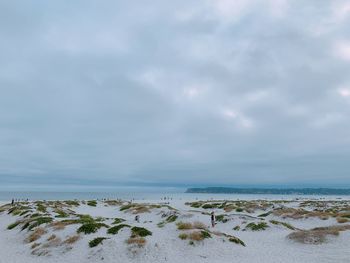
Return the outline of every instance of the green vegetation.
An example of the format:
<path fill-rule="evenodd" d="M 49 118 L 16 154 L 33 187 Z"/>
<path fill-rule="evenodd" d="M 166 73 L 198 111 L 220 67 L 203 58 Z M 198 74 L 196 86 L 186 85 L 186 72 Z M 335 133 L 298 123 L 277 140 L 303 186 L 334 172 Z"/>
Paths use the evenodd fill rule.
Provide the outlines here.
<path fill-rule="evenodd" d="M 190 203 L 190 206 L 194 208 L 200 208 L 202 205 L 202 203 L 198 202 L 192 202 L 194 203 Z"/>
<path fill-rule="evenodd" d="M 131 230 L 133 234 L 134 235 L 138 236 L 143 237 L 147 236 L 152 235 L 152 232 L 146 229 L 147 228 L 137 227 L 132 227 Z"/>
<path fill-rule="evenodd" d="M 28 230 L 32 230 L 34 228 L 46 223 L 50 223 L 54 220 L 50 217 L 40 217 L 33 219 L 30 224 L 29 226 L 28 224 Z"/>
<path fill-rule="evenodd" d="M 48 212 L 47 211 L 46 205 L 45 207 L 42 203 L 38 203 L 37 206 L 37 211 L 44 213 Z"/>
<path fill-rule="evenodd" d="M 214 218 L 216 218 L 216 221 L 224 223 L 225 223 L 229 220 L 226 218 L 225 219 L 226 215 L 222 214 L 223 215 L 218 215 Z"/>
<path fill-rule="evenodd" d="M 79 201 L 73 200 L 69 200 L 65 201 L 66 204 L 70 206 L 79 206 L 80 205 Z"/>
<path fill-rule="evenodd" d="M 8 225 L 7 229 L 10 230 L 11 230 L 18 226 L 21 222 L 19 221 L 17 221 L 13 223 L 9 225 Z"/>
<path fill-rule="evenodd" d="M 265 222 L 257 223 L 258 224 L 251 222 L 253 223 L 249 223 L 246 227 L 246 229 L 251 229 L 253 231 L 258 231 L 265 230 L 268 226 Z"/>
<path fill-rule="evenodd" d="M 204 230 L 200 231 L 202 235 L 203 238 L 211 238 L 211 236 L 209 232 Z"/>
<path fill-rule="evenodd" d="M 114 226 L 108 229 L 107 232 L 108 234 L 112 234 L 114 235 L 118 233 L 120 229 L 124 228 L 125 227 L 131 228 L 130 227 L 130 225 L 124 224 L 119 224 L 121 225 Z"/>
<path fill-rule="evenodd" d="M 264 213 L 257 216 L 259 217 L 266 217 L 272 213 L 270 212 L 266 212 L 268 213 Z"/>
<path fill-rule="evenodd" d="M 289 229 L 294 230 L 296 230 L 294 229 L 296 228 L 291 225 L 285 222 L 282 222 L 274 220 L 270 220 L 270 223 L 276 225 L 281 225 Z"/>
<path fill-rule="evenodd" d="M 240 208 L 236 208 L 236 212 L 243 212 L 243 209 L 239 207 Z"/>
<path fill-rule="evenodd" d="M 97 203 L 97 201 L 93 200 L 89 200 L 91 201 L 87 201 L 87 205 L 89 206 L 96 207 Z"/>
<path fill-rule="evenodd" d="M 167 223 L 175 222 L 177 220 L 178 216 L 176 215 L 170 215 L 166 220 Z"/>
<path fill-rule="evenodd" d="M 229 236 L 229 241 L 234 243 L 242 245 L 242 246 L 246 246 L 244 242 L 240 239 L 236 237 L 232 236 Z"/>
<path fill-rule="evenodd" d="M 82 226 L 78 228 L 77 233 L 81 233 L 88 234 L 95 233 L 102 227 L 108 228 L 108 225 L 107 225 L 103 223 L 90 222 L 92 223 L 87 223 L 82 225 Z"/>
<path fill-rule="evenodd" d="M 129 209 L 135 206 L 135 204 L 126 204 L 128 205 L 124 205 L 120 207 L 120 211 L 128 210 Z"/>
<path fill-rule="evenodd" d="M 180 233 L 178 237 L 183 240 L 187 239 L 188 238 L 188 234 L 184 233 Z"/>
<path fill-rule="evenodd" d="M 57 208 L 54 212 L 58 215 L 54 216 L 57 218 L 65 218 L 69 216 L 70 215 L 65 212 L 65 211 L 58 209 Z"/>
<path fill-rule="evenodd" d="M 124 219 L 120 218 L 115 218 L 112 224 L 119 224 L 125 221 Z"/>
<path fill-rule="evenodd" d="M 98 237 L 94 239 L 89 242 L 89 246 L 90 248 L 95 247 L 102 243 L 104 239 L 105 240 L 109 238 L 102 237 Z"/>
<path fill-rule="evenodd" d="M 240 226 L 238 225 L 234 227 L 233 230 L 238 231 L 240 230 Z"/>

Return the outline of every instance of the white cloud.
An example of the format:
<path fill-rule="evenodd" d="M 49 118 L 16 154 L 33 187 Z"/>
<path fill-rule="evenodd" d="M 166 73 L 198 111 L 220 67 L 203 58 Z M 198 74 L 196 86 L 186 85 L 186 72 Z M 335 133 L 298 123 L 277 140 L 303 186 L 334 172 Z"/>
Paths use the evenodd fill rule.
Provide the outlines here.
<path fill-rule="evenodd" d="M 343 97 L 350 97 L 350 90 L 349 88 L 345 88 L 343 87 L 338 89 L 338 94 Z"/>
<path fill-rule="evenodd" d="M 336 42 L 333 48 L 333 51 L 335 55 L 339 58 L 343 60 L 350 61 L 350 42 L 348 41 L 340 41 Z"/>

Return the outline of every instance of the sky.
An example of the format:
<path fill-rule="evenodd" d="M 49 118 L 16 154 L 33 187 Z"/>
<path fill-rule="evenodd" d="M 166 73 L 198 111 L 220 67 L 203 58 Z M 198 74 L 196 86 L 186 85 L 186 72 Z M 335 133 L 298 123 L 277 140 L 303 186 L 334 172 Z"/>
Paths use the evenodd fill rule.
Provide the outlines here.
<path fill-rule="evenodd" d="M 197 0 L 92 1 L 0 0 L 0 190 L 111 188 L 125 186 L 173 187 L 208 186 L 310 186 L 350 187 L 350 1 L 296 0 Z"/>

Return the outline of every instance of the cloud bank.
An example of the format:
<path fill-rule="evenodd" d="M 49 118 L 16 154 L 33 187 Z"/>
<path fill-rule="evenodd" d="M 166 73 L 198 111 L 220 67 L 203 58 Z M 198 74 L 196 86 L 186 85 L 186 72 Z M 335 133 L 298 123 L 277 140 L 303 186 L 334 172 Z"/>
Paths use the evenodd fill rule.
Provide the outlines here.
<path fill-rule="evenodd" d="M 155 185 L 160 186 L 232 185 L 324 185 L 350 186 L 350 7 L 347 1 L 238 0 L 166 1 L 14 1 L 0 1 L 0 171 L 1 189 L 14 189 L 19 186 L 83 186 Z"/>

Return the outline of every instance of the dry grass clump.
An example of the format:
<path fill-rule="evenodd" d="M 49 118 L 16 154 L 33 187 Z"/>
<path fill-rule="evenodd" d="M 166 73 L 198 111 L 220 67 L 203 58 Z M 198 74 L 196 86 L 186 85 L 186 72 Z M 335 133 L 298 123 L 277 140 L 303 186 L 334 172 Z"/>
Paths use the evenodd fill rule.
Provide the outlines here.
<path fill-rule="evenodd" d="M 60 238 L 54 235 L 53 235 L 48 239 L 48 243 L 42 245 L 43 248 L 56 247 L 60 245 L 61 245 L 62 242 Z"/>
<path fill-rule="evenodd" d="M 26 242 L 29 243 L 33 242 L 41 238 L 41 236 L 42 236 L 48 232 L 43 228 L 40 227 L 36 229 L 27 237 Z"/>
<path fill-rule="evenodd" d="M 146 243 L 146 239 L 142 237 L 131 237 L 125 242 L 128 244 L 134 244 L 140 247 L 143 247 Z"/>
<path fill-rule="evenodd" d="M 40 246 L 40 243 L 33 243 L 31 247 L 31 249 L 35 249 L 36 247 Z"/>
<path fill-rule="evenodd" d="M 192 223 L 186 222 L 179 222 L 176 224 L 178 229 L 181 230 L 188 230 L 193 229 Z"/>
<path fill-rule="evenodd" d="M 195 232 L 191 232 L 189 235 L 189 238 L 194 241 L 200 241 L 204 239 L 204 238 L 201 232 L 199 231 L 193 231 Z"/>
<path fill-rule="evenodd" d="M 78 235 L 74 235 L 69 237 L 62 243 L 67 244 L 73 244 L 79 240 L 80 238 L 80 236 Z"/>
<path fill-rule="evenodd" d="M 333 216 L 333 213 L 325 211 L 317 211 L 319 210 L 312 211 L 308 211 L 304 209 L 300 208 L 298 209 L 292 208 L 288 208 L 284 207 L 286 208 L 282 208 L 274 210 L 273 213 L 274 215 L 279 216 L 283 218 L 302 219 L 303 218 L 317 217 L 323 220 L 325 220 L 329 219 L 329 217 Z"/>
<path fill-rule="evenodd" d="M 188 238 L 193 241 L 201 241 L 205 239 L 206 238 L 211 238 L 211 236 L 209 232 L 205 231 L 194 231 L 190 233 L 189 232 Z"/>
<path fill-rule="evenodd" d="M 207 229 L 207 227 L 204 223 L 197 221 L 196 221 L 192 223 L 192 227 L 195 229 Z"/>
<path fill-rule="evenodd" d="M 340 231 L 343 231 L 350 230 L 350 225 L 342 225 L 340 226 L 321 227 L 308 230 L 303 230 L 291 233 L 287 237 L 292 240 L 302 243 L 307 244 L 321 244 L 325 242 L 327 236 L 338 236 Z"/>
<path fill-rule="evenodd" d="M 53 234 L 49 237 L 48 237 L 47 241 L 50 241 L 56 238 L 57 236 L 54 234 Z"/>
<path fill-rule="evenodd" d="M 110 206 L 118 206 L 122 205 L 122 201 L 116 200 L 107 200 L 103 202 Z"/>
<path fill-rule="evenodd" d="M 342 217 L 337 217 L 337 222 L 340 223 L 344 223 L 349 222 L 349 219 Z"/>
<path fill-rule="evenodd" d="M 176 224 L 178 229 L 178 230 L 182 230 L 199 229 L 207 229 L 207 227 L 204 223 L 197 221 L 196 221 L 192 223 L 188 222 L 179 222 Z"/>
<path fill-rule="evenodd" d="M 64 229 L 66 225 L 69 225 L 65 222 L 60 221 L 56 221 L 52 223 L 51 222 L 50 227 L 51 227 L 55 230 L 57 231 L 58 230 L 62 230 Z"/>

